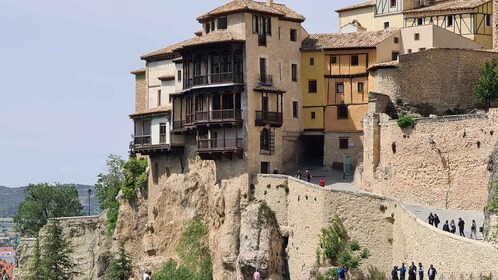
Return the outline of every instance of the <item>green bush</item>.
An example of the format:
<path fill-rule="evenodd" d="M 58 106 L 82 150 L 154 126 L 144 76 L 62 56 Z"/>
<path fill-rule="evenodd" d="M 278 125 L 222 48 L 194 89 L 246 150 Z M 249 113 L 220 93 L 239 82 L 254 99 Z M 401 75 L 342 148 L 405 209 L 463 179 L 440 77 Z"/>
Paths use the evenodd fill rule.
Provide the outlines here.
<path fill-rule="evenodd" d="M 465 114 L 465 109 L 459 108 L 458 107 L 456 108 L 446 110 L 446 115 L 460 115 Z"/>
<path fill-rule="evenodd" d="M 404 115 L 406 116 L 401 116 L 397 121 L 397 123 L 400 128 L 406 128 L 411 126 L 412 128 L 415 124 L 415 120 L 414 117 L 409 115 Z"/>
<path fill-rule="evenodd" d="M 129 161 L 124 164 L 124 181 L 121 189 L 125 198 L 128 200 L 132 200 L 136 198 L 137 194 L 137 190 L 142 190 L 147 187 L 148 179 L 147 169 L 148 163 L 147 159 L 143 158 L 139 159 L 135 158 L 130 158 Z"/>
<path fill-rule="evenodd" d="M 337 269 L 333 268 L 329 268 L 323 275 L 317 275 L 319 276 L 315 277 L 315 280 L 334 280 L 338 279 L 338 273 Z"/>

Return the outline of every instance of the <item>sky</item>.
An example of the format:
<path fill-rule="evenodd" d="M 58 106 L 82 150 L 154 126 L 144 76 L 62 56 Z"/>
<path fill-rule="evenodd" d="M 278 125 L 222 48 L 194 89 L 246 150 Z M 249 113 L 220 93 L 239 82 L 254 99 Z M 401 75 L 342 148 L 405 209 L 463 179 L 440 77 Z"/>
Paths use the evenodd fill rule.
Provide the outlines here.
<path fill-rule="evenodd" d="M 192 37 L 194 32 L 201 29 L 196 17 L 228 2 L 229 0 L 194 1 L 146 0 L 0 0 L 0 185 L 15 187 L 44 182 L 95 184 L 98 174 L 106 171 L 105 161 L 111 153 L 126 158 L 129 143 L 133 132 L 132 123 L 128 116 L 134 109 L 134 78 L 129 71 L 145 66 L 139 57 L 144 54 Z M 361 2 L 363 0 L 281 0 L 276 2 L 285 4 L 306 17 L 304 27 L 310 33 L 328 33 L 337 32 L 337 15 L 335 9 Z"/>

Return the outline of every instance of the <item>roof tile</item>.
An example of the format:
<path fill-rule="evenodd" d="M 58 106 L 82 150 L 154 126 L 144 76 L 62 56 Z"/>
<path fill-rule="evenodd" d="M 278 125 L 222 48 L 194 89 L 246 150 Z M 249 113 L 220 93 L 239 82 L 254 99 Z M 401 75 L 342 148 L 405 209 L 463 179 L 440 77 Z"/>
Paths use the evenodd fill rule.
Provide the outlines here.
<path fill-rule="evenodd" d="M 342 8 L 335 10 L 335 12 L 339 13 L 341 12 L 358 9 L 362 8 L 371 7 L 376 5 L 376 2 L 373 0 L 371 1 L 369 1 L 353 5 Z"/>
<path fill-rule="evenodd" d="M 472 9 L 478 7 L 491 1 L 492 0 L 444 0 L 442 1 L 436 1 L 434 5 L 417 8 L 409 10 L 404 12 L 404 14 L 411 14 L 427 12 L 441 12 L 452 11 Z"/>
<path fill-rule="evenodd" d="M 312 34 L 303 41 L 301 51 L 312 51 L 328 49 L 336 49 L 359 48 L 366 48 L 375 47 L 379 43 L 400 30 L 395 28 L 391 28 L 378 31 L 369 31 L 359 32 L 343 33 L 321 34 Z"/>

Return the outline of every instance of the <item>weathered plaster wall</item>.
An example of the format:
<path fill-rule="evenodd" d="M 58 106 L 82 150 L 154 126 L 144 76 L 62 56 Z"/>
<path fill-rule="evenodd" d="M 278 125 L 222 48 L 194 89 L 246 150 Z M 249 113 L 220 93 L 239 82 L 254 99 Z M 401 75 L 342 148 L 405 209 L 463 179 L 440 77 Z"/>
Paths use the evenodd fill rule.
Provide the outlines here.
<path fill-rule="evenodd" d="M 389 95 L 394 103 L 398 98 L 412 106 L 429 104 L 433 113 L 443 114 L 447 109 L 459 107 L 464 108 L 473 107 L 477 102 L 475 95 L 475 84 L 478 79 L 480 70 L 486 61 L 497 56 L 495 52 L 478 50 L 448 49 L 431 49 L 424 51 L 410 54 L 400 55 L 398 68 L 392 69 L 379 69 L 372 72 L 370 77 L 374 77 L 374 87 L 371 91 Z"/>
<path fill-rule="evenodd" d="M 323 135 L 325 136 L 324 153 L 323 166 L 334 166 L 338 163 L 343 163 L 343 156 L 350 156 L 354 167 L 357 163 L 362 161 L 363 145 L 363 133 L 360 131 L 356 132 L 327 132 Z M 347 149 L 340 149 L 340 138 L 347 138 L 349 142 L 349 145 Z"/>
<path fill-rule="evenodd" d="M 491 155 L 498 140 L 498 112 L 495 108 L 484 114 L 418 119 L 414 128 L 400 129 L 395 121 L 388 121 L 386 115 L 381 116 L 380 126 L 376 125 L 374 119 L 379 117 L 369 114 L 364 123 L 366 131 L 365 136 L 364 171 L 362 184 L 357 185 L 362 189 L 412 202 L 444 208 L 482 211 L 488 200 L 488 182 L 489 178 L 488 163 Z M 375 157 L 375 149 L 379 150 Z"/>
<path fill-rule="evenodd" d="M 148 109 L 147 90 L 147 85 L 146 76 L 145 72 L 134 75 L 136 76 L 135 77 L 135 112 L 137 112 L 144 111 Z"/>

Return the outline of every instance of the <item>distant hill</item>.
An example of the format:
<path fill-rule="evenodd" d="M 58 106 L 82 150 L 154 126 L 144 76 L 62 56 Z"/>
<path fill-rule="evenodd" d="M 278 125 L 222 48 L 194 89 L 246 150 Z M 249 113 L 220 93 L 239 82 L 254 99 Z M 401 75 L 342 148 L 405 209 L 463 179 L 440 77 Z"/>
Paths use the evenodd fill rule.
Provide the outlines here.
<path fill-rule="evenodd" d="M 0 186 L 0 217 L 13 217 L 17 210 L 20 204 L 24 199 L 24 187 L 13 188 L 9 188 L 4 186 Z M 102 212 L 99 207 L 97 198 L 95 196 L 95 191 L 94 186 L 82 185 L 75 185 L 78 191 L 80 202 L 84 208 L 83 211 L 83 215 L 88 215 L 88 190 L 91 189 L 90 202 L 91 211 L 91 215 L 99 214 Z"/>

